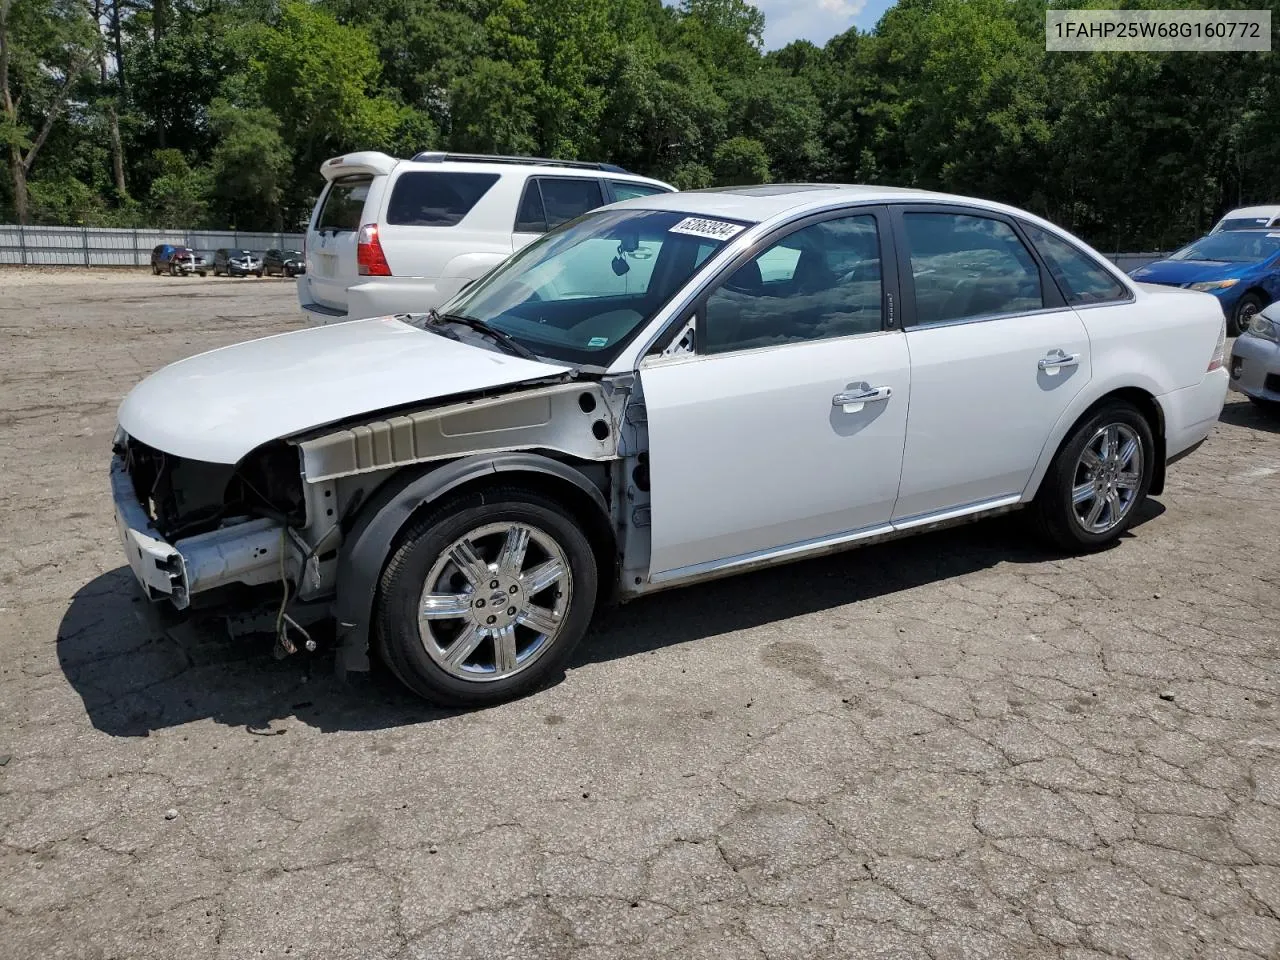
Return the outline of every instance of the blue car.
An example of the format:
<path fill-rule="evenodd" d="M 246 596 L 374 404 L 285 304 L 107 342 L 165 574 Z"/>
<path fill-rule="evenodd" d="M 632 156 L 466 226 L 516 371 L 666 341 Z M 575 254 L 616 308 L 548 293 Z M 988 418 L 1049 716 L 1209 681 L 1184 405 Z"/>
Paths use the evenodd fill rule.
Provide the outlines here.
<path fill-rule="evenodd" d="M 1168 257 L 1132 271 L 1129 276 L 1141 282 L 1183 287 L 1210 293 L 1219 299 L 1232 334 L 1237 335 L 1248 328 L 1251 318 L 1260 310 L 1280 297 L 1280 231 L 1232 230 L 1210 234 L 1177 251 Z"/>

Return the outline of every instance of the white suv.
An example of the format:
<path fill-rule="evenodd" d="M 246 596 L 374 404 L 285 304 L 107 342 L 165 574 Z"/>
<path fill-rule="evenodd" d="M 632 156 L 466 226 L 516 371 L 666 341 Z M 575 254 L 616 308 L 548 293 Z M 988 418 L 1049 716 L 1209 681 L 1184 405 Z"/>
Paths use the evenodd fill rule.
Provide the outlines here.
<path fill-rule="evenodd" d="M 306 235 L 306 273 L 296 281 L 299 303 L 311 323 L 318 324 L 428 310 L 446 301 L 468 284 L 549 229 L 604 204 L 675 190 L 667 183 L 633 175 L 614 165 L 514 157 L 421 153 L 406 162 L 378 152 L 361 152 L 329 159 L 321 168 L 327 185 L 319 197 Z"/>

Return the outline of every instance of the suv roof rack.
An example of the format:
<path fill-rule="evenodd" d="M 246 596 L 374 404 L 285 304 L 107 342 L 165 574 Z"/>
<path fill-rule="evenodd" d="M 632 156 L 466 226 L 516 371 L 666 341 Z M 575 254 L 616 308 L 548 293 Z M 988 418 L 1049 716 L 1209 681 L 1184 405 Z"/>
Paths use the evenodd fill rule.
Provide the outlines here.
<path fill-rule="evenodd" d="M 540 157 L 451 153 L 435 151 L 425 151 L 416 154 L 410 159 L 415 162 L 441 162 L 448 161 L 546 166 L 552 166 L 617 173 L 630 173 L 617 164 L 595 162 L 564 160 Z"/>

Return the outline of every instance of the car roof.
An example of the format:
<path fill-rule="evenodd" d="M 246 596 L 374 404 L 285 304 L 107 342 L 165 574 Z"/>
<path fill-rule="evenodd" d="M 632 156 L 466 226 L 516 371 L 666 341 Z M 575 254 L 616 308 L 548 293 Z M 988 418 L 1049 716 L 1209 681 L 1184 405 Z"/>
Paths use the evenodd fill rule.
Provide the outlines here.
<path fill-rule="evenodd" d="M 418 154 L 431 159 L 399 159 L 377 151 L 359 151 L 330 158 L 321 165 L 322 176 L 328 181 L 352 174 L 370 174 L 381 177 L 401 170 L 450 171 L 566 176 L 595 179 L 605 178 L 658 185 L 667 190 L 676 189 L 665 182 L 625 171 L 606 164 L 574 164 L 561 165 L 547 159 L 494 156 L 486 160 L 480 155 Z"/>
<path fill-rule="evenodd" d="M 870 185 L 796 183 L 714 188 L 648 196 L 624 201 L 612 206 L 667 210 L 703 216 L 716 216 L 753 223 L 762 223 L 786 214 L 800 215 L 809 210 L 816 211 L 844 204 L 905 202 L 962 204 L 1041 221 L 1027 212 L 986 200 L 918 189 Z"/>
<path fill-rule="evenodd" d="M 1229 219 L 1254 217 L 1255 218 L 1280 216 L 1280 205 L 1263 205 L 1239 208 L 1229 211 L 1222 219 Z"/>

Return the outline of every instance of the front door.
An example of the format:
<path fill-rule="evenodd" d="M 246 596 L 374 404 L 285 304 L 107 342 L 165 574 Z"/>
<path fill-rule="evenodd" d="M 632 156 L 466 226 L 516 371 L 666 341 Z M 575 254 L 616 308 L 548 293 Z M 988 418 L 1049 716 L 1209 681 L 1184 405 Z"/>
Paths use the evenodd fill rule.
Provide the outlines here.
<path fill-rule="evenodd" d="M 1021 496 L 1054 425 L 1090 378 L 1090 341 L 1081 319 L 1064 301 L 1053 280 L 1009 220 L 990 213 L 959 208 L 894 208 L 907 344 L 911 355 L 912 389 L 900 491 L 893 518 L 899 525 L 957 509 L 974 508 Z"/>
<path fill-rule="evenodd" d="M 904 334 L 889 325 L 895 272 L 893 259 L 881 255 L 888 228 L 884 211 L 859 208 L 806 223 L 770 241 L 698 301 L 694 354 L 646 358 L 640 373 L 647 415 L 651 484 L 651 579 L 658 583 L 793 548 L 795 552 L 886 527 L 896 500 L 906 421 L 911 371 Z"/>

